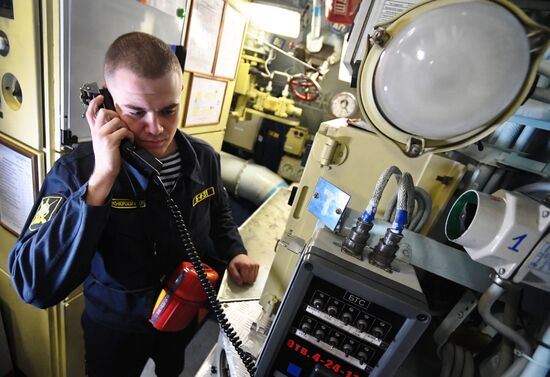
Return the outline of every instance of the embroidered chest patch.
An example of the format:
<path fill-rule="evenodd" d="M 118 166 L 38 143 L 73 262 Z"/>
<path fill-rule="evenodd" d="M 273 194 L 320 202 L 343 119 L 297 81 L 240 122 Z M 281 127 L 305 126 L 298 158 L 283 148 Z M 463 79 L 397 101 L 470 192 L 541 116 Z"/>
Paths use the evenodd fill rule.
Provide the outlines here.
<path fill-rule="evenodd" d="M 210 187 L 206 189 L 198 194 L 193 198 L 192 205 L 194 207 L 199 203 L 204 200 L 216 194 L 215 193 L 214 187 Z"/>
<path fill-rule="evenodd" d="M 42 198 L 39 206 L 29 226 L 29 231 L 34 231 L 40 228 L 41 225 L 51 220 L 53 216 L 59 208 L 62 202 L 63 197 L 59 196 L 47 196 Z"/>
<path fill-rule="evenodd" d="M 128 209 L 145 208 L 146 206 L 146 200 L 140 200 L 138 201 L 131 199 L 112 198 L 111 203 L 111 207 L 117 209 Z"/>

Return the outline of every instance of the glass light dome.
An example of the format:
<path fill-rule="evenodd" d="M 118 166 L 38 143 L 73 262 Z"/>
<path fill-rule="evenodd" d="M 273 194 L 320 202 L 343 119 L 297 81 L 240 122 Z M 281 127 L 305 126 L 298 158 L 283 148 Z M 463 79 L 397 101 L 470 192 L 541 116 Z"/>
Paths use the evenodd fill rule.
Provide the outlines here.
<path fill-rule="evenodd" d="M 383 135 L 398 144 L 406 153 L 412 141 L 419 143 L 420 153 L 424 150 L 449 150 L 477 140 L 486 135 L 517 107 L 526 96 L 535 76 L 534 69 L 543 53 L 533 54 L 533 46 L 528 36 L 533 27 L 542 29 L 549 35 L 549 30 L 533 22 L 512 4 L 504 6 L 502 1 L 468 0 L 440 0 L 421 4 L 382 26 L 384 38 L 376 40 L 367 53 L 359 73 L 358 92 L 363 113 Z M 549 43 L 547 38 L 541 45 Z"/>

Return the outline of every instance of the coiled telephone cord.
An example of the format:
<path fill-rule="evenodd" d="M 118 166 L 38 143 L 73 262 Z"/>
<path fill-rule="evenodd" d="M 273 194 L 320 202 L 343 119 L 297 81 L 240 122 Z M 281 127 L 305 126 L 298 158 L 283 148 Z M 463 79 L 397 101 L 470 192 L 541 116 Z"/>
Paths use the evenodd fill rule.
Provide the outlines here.
<path fill-rule="evenodd" d="M 228 320 L 219 301 L 216 296 L 216 293 L 209 280 L 202 266 L 202 263 L 185 223 L 182 215 L 177 205 L 165 190 L 165 197 L 167 205 L 175 221 L 179 235 L 189 259 L 197 273 L 200 282 L 207 296 L 211 308 L 214 313 L 219 324 L 234 347 L 251 377 L 255 376 L 256 368 L 254 358 L 251 354 L 243 350 L 241 347 L 242 342 Z M 164 187 L 161 181 L 155 176 L 156 183 Z"/>

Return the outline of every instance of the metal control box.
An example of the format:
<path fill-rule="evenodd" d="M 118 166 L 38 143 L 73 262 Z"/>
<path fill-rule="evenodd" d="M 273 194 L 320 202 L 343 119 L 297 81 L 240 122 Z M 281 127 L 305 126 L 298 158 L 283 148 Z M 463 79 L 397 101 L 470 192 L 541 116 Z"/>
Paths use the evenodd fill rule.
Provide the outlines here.
<path fill-rule="evenodd" d="M 394 261 L 399 272 L 389 273 L 340 252 L 342 238 L 325 229 L 319 231 L 302 256 L 257 362 L 257 376 L 288 376 L 292 377 L 329 376 L 357 377 L 362 376 L 392 376 L 406 357 L 430 322 L 430 316 L 414 270 L 411 266 L 398 260 Z"/>
<path fill-rule="evenodd" d="M 284 147 L 284 152 L 297 156 L 302 156 L 305 149 L 305 145 L 308 140 L 309 136 L 309 132 L 307 128 L 299 127 L 291 127 L 286 135 Z"/>

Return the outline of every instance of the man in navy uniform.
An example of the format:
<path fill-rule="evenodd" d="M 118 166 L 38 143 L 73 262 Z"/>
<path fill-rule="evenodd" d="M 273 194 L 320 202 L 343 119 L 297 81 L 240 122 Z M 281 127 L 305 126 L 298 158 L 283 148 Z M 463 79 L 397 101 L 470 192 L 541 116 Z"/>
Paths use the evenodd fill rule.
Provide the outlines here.
<path fill-rule="evenodd" d="M 165 201 L 164 192 L 152 179 L 122 158 L 119 149 L 122 139 L 128 139 L 163 162 L 162 183 L 180 209 L 199 254 L 226 260 L 229 277 L 237 284 L 252 284 L 257 276 L 259 265 L 248 257 L 230 213 L 227 196 L 221 181 L 219 156 L 208 144 L 178 131 L 178 125 L 182 87 L 182 71 L 176 56 L 164 42 L 148 34 L 135 32 L 121 36 L 112 43 L 105 56 L 104 73 L 107 88 L 112 95 L 116 111 L 100 108 L 104 98 L 100 95 L 90 102 L 86 116 L 91 131 L 92 143 L 83 144 L 70 154 L 60 158 L 47 176 L 24 230 L 9 256 L 9 268 L 14 287 L 24 301 L 40 308 L 56 305 L 78 286 L 84 282 L 85 308 L 82 318 L 86 351 L 86 368 L 88 376 L 139 376 L 149 357 L 155 361 L 157 377 L 179 376 L 184 366 L 184 350 L 195 330 L 196 324 L 178 332 L 157 331 L 148 320 L 164 281 L 187 256 Z"/>

